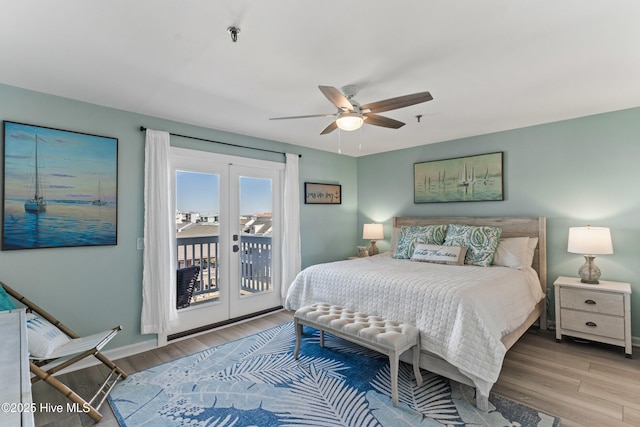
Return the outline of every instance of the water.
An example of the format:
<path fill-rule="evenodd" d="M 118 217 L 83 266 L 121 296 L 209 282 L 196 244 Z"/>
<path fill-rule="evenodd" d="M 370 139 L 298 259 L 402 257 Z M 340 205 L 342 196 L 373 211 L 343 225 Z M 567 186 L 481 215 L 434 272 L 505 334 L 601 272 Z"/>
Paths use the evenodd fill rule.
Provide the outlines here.
<path fill-rule="evenodd" d="M 25 212 L 24 207 L 24 200 L 5 200 L 4 213 L 3 250 L 38 248 L 108 245 L 117 245 L 117 211 L 115 202 L 100 206 L 95 206 L 88 202 L 47 201 L 47 211 L 37 214 Z"/>
<path fill-rule="evenodd" d="M 446 181 L 446 185 L 442 183 L 432 183 L 426 186 L 422 183 L 415 183 L 414 192 L 414 199 L 415 203 L 435 202 L 476 201 L 496 201 L 503 200 L 501 180 L 492 178 L 487 180 L 480 180 L 471 183 L 467 186 L 459 186 L 457 180 L 450 180 Z"/>

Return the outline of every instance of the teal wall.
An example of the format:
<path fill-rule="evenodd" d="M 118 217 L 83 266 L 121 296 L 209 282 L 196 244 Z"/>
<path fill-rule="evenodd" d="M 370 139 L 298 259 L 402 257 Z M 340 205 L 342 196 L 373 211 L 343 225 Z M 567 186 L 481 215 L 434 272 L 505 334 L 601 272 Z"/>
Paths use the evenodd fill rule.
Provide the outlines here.
<path fill-rule="evenodd" d="M 136 250 L 136 238 L 143 236 L 144 136 L 139 126 L 248 146 L 300 153 L 302 266 L 342 259 L 355 254 L 355 245 L 368 243 L 361 240 L 362 224 L 373 221 L 385 223 L 386 238 L 378 243 L 382 250 L 388 249 L 392 217 L 396 215 L 542 215 L 548 217 L 548 280 L 551 284 L 557 275 L 575 275 L 583 260 L 581 256 L 566 253 L 568 227 L 587 225 L 611 227 L 615 254 L 596 258 L 605 279 L 632 282 L 633 333 L 640 336 L 640 267 L 636 242 L 640 241 L 640 193 L 637 189 L 640 154 L 640 109 L 627 110 L 356 158 L 213 130 L 89 104 L 0 84 L 0 119 L 119 138 L 118 167 L 118 246 L 44 249 L 0 252 L 0 279 L 51 311 L 82 335 L 121 323 L 125 329 L 113 342 L 111 348 L 153 338 L 139 335 L 141 297 L 142 251 Z M 504 151 L 505 201 L 439 204 L 413 204 L 412 166 L 415 162 L 494 152 Z M 304 181 L 342 184 L 343 203 L 339 205 L 304 205 L 302 191 Z M 171 145 L 282 162 L 282 156 L 176 137 Z"/>
<path fill-rule="evenodd" d="M 118 138 L 118 242 L 117 246 L 41 249 L 0 252 L 0 279 L 57 316 L 62 321 L 81 334 L 93 333 L 121 323 L 125 328 L 109 346 L 116 347 L 154 338 L 140 335 L 141 284 L 142 276 L 142 251 L 136 250 L 136 238 L 143 236 L 144 134 L 138 130 L 140 126 L 241 145 L 302 154 L 300 161 L 300 181 L 338 183 L 342 185 L 344 200 L 342 205 L 304 205 L 301 186 L 301 237 L 303 266 L 345 258 L 353 253 L 357 235 L 357 179 L 355 158 L 254 138 L 217 131 L 30 91 L 0 84 L 0 119 Z M 176 137 L 170 142 L 176 146 L 282 162 L 284 156 Z"/>
<path fill-rule="evenodd" d="M 550 287 L 558 275 L 577 276 L 577 270 L 584 262 L 583 256 L 566 252 L 569 226 L 610 226 L 615 254 L 598 256 L 596 262 L 603 272 L 602 279 L 632 283 L 632 334 L 640 337 L 640 266 L 639 258 L 640 225 L 640 108 L 626 110 L 428 145 L 358 158 L 358 229 L 366 222 L 384 222 L 386 241 L 378 242 L 381 250 L 389 249 L 392 216 L 432 216 L 447 215 L 468 216 L 518 215 L 547 217 L 548 282 Z M 413 204 L 413 163 L 486 153 L 504 151 L 504 182 L 505 200 L 498 202 Z"/>

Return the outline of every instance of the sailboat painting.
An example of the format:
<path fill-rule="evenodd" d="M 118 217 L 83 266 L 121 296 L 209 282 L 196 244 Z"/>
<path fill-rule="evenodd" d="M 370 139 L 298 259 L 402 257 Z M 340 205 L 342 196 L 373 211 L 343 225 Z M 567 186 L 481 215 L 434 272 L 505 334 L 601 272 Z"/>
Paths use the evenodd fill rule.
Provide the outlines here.
<path fill-rule="evenodd" d="M 111 245 L 117 245 L 117 161 L 118 139 L 114 138 L 7 121 L 4 121 L 4 152 L 3 183 L 2 250 Z"/>
<path fill-rule="evenodd" d="M 466 202 L 471 201 L 504 201 L 503 182 L 503 152 L 495 152 L 486 154 L 423 162 L 414 164 L 414 203 Z"/>

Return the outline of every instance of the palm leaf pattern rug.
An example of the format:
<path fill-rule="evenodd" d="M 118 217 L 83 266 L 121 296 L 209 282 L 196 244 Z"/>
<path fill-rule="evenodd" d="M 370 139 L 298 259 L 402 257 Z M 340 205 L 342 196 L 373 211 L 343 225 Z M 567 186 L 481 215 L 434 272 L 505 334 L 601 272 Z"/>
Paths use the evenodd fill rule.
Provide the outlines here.
<path fill-rule="evenodd" d="M 289 322 L 254 335 L 200 352 L 132 375 L 115 387 L 108 399 L 121 426 L 232 426 L 236 427 L 255 426 L 261 427 L 282 426 L 466 426 L 558 426 L 558 419 L 496 395 L 490 397 L 491 411 L 478 411 L 473 405 L 473 390 L 423 370 L 424 384 L 418 388 L 413 378 L 411 366 L 401 362 L 399 377 L 399 405 L 395 408 L 391 402 L 389 362 L 386 356 L 327 334 L 324 348 L 319 347 L 319 333 L 305 326 L 299 360 L 292 358 L 295 339 L 293 323 Z"/>

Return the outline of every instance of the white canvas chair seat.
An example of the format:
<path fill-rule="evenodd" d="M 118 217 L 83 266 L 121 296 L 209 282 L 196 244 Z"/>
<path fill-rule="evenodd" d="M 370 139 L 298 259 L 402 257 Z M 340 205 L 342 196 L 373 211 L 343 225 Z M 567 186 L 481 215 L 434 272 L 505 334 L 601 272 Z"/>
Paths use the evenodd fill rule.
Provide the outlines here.
<path fill-rule="evenodd" d="M 59 391 L 73 402 L 88 410 L 87 414 L 95 421 L 99 421 L 102 417 L 98 410 L 118 380 L 126 378 L 127 374 L 99 351 L 123 328 L 118 326 L 108 330 L 84 337 L 78 335 L 40 307 L 0 281 L 0 285 L 13 298 L 27 307 L 27 337 L 30 354 L 30 370 L 33 375 L 31 380 L 32 384 L 41 380 L 47 383 Z M 110 372 L 93 396 L 87 401 L 55 377 L 54 374 L 92 355 L 109 368 Z"/>
<path fill-rule="evenodd" d="M 122 329 L 119 327 L 94 334 L 89 336 L 76 338 L 68 340 L 66 343 L 59 347 L 47 357 L 38 357 L 30 356 L 31 360 L 36 361 L 40 363 L 46 361 L 54 359 L 62 359 L 77 355 L 93 349 L 99 351 Z M 57 360 L 40 367 L 50 367 L 58 364 L 58 360 Z"/>

